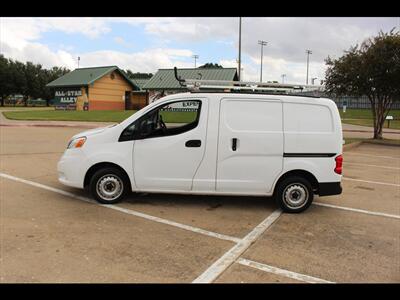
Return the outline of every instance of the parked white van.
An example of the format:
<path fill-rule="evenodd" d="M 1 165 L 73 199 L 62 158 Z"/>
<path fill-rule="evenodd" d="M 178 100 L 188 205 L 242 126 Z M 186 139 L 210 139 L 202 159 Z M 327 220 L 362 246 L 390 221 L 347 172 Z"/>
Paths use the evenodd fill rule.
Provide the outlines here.
<path fill-rule="evenodd" d="M 320 196 L 340 194 L 342 190 L 341 186 L 342 162 L 342 131 L 340 117 L 335 103 L 329 99 L 297 96 L 244 93 L 206 92 L 189 92 L 167 96 L 147 106 L 120 123 L 112 126 L 86 131 L 74 136 L 58 164 L 59 181 L 66 185 L 79 188 L 89 188 L 94 198 L 101 203 L 109 204 L 119 202 L 130 192 L 167 193 L 218 195 L 238 195 L 273 196 L 285 212 L 301 212 L 312 204 L 314 193 Z"/>

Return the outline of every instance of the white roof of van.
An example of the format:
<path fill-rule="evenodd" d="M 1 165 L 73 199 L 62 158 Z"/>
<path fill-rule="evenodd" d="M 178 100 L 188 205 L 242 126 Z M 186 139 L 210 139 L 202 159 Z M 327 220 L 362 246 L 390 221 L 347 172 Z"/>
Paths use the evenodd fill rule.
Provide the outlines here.
<path fill-rule="evenodd" d="M 315 97 L 303 95 L 286 95 L 278 94 L 256 93 L 243 93 L 215 92 L 186 92 L 184 93 L 178 93 L 166 96 L 160 99 L 165 100 L 184 97 L 188 97 L 192 98 L 199 97 L 208 97 L 212 98 L 216 96 L 222 96 L 226 98 L 264 98 L 274 100 L 281 100 L 285 102 L 290 102 L 297 101 L 303 103 L 322 103 L 326 104 L 327 102 L 334 103 L 334 101 L 330 99 L 326 98 Z"/>

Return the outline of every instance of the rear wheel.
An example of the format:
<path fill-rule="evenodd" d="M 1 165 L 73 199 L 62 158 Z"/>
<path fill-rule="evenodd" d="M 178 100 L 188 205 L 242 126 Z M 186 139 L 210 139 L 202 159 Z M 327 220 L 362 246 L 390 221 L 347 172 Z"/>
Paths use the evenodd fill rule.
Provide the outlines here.
<path fill-rule="evenodd" d="M 298 213 L 303 211 L 307 209 L 311 204 L 313 200 L 313 190 L 311 184 L 305 179 L 301 177 L 293 176 L 294 177 L 289 177 L 280 182 L 276 190 L 275 199 L 280 207 L 286 212 L 293 213 Z"/>
<path fill-rule="evenodd" d="M 95 173 L 92 177 L 90 183 L 90 189 L 91 193 L 96 200 L 101 203 L 106 204 L 112 204 L 117 203 L 123 200 L 123 199 L 129 191 L 129 180 L 123 172 L 116 168 L 105 168 L 97 171 Z"/>

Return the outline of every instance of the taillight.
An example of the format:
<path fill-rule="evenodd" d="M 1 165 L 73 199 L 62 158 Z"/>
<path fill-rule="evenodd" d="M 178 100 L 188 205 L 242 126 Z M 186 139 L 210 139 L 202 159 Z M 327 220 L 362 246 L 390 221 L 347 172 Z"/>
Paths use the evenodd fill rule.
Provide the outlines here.
<path fill-rule="evenodd" d="M 342 155 L 338 155 L 335 159 L 336 165 L 334 171 L 334 172 L 338 174 L 342 174 L 342 167 L 343 161 L 343 157 Z"/>

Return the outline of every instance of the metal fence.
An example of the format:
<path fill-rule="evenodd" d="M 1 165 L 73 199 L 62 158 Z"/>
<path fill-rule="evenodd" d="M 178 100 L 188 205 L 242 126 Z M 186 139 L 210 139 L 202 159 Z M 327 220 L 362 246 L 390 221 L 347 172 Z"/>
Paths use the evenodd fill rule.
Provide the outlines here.
<path fill-rule="evenodd" d="M 345 104 L 347 108 L 362 109 L 371 109 L 371 104 L 367 96 L 357 97 L 359 96 L 345 96 L 335 97 L 322 92 L 304 92 L 300 94 L 315 96 L 324 97 L 325 97 L 333 100 L 339 108 L 343 108 Z M 396 109 L 400 109 L 400 102 L 398 101 L 393 103 L 391 108 L 392 110 Z"/>
<path fill-rule="evenodd" d="M 371 104 L 367 96 L 362 97 L 358 97 L 344 96 L 345 97 L 331 98 L 334 102 L 335 102 L 338 107 L 338 108 L 342 108 L 345 104 L 347 108 L 365 109 L 369 109 L 371 108 Z M 391 109 L 400 109 L 400 102 L 394 102 L 392 105 Z"/>

